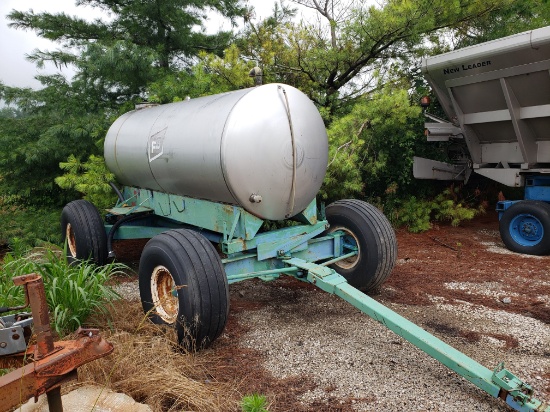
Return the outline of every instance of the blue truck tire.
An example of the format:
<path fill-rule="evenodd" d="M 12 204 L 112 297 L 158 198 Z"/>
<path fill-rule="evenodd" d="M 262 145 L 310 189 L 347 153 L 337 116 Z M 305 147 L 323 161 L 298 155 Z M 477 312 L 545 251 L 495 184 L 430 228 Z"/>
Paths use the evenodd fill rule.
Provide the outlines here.
<path fill-rule="evenodd" d="M 526 200 L 517 202 L 504 211 L 501 218 L 499 227 L 502 240 L 508 249 L 515 252 L 532 255 L 546 255 L 550 254 L 550 205 L 542 201 L 536 201 Z"/>

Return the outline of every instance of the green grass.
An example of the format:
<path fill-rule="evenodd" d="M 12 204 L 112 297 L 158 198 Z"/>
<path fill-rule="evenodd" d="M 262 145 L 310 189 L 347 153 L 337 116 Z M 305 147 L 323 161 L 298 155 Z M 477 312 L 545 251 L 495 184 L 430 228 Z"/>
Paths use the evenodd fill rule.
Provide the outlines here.
<path fill-rule="evenodd" d="M 267 401 L 265 395 L 253 394 L 249 395 L 243 397 L 241 402 L 242 412 L 268 412 L 266 403 Z"/>
<path fill-rule="evenodd" d="M 105 283 L 114 275 L 120 274 L 127 266 L 117 263 L 111 263 L 105 266 L 98 266 L 85 262 L 77 264 L 68 264 L 61 250 L 36 248 L 31 252 L 20 258 L 8 253 L 4 259 L 4 263 L 0 268 L 0 306 L 16 306 L 24 303 L 24 292 L 22 287 L 14 287 L 12 278 L 31 273 L 38 273 L 43 277 L 52 322 L 52 326 L 59 335 L 63 336 L 77 329 L 93 313 L 108 313 L 107 303 L 119 297 L 116 292 Z"/>

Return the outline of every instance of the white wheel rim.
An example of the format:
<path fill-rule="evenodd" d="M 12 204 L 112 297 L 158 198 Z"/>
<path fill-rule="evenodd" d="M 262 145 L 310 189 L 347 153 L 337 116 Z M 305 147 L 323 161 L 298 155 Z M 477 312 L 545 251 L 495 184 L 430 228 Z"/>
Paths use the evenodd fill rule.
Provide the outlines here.
<path fill-rule="evenodd" d="M 335 232 L 337 231 L 344 232 L 344 236 L 341 237 L 341 241 L 344 242 L 346 237 L 350 240 L 354 241 L 357 248 L 357 254 L 353 256 L 341 260 L 334 263 L 334 265 L 342 269 L 348 270 L 354 268 L 358 264 L 360 256 L 361 251 L 358 239 L 354 233 L 347 228 L 338 226 L 330 227 L 329 233 Z M 344 248 L 343 254 L 348 253 Z"/>
<path fill-rule="evenodd" d="M 179 303 L 177 293 L 177 286 L 169 270 L 165 266 L 159 265 L 154 268 L 151 278 L 151 291 L 153 304 L 157 315 L 161 317 L 163 321 L 169 324 L 172 324 L 176 322 L 179 310 Z"/>
<path fill-rule="evenodd" d="M 66 227 L 66 237 L 69 250 L 70 254 L 73 258 L 77 258 L 76 240 L 75 238 L 74 231 L 72 230 L 72 226 L 69 222 Z"/>

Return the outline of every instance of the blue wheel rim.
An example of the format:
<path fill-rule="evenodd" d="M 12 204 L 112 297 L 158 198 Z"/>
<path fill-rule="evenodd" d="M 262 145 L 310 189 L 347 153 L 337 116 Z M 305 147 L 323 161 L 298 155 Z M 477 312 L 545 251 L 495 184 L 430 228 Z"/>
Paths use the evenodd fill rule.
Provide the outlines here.
<path fill-rule="evenodd" d="M 534 246 L 541 242 L 544 236 L 544 229 L 540 220 L 531 214 L 519 214 L 512 219 L 509 226 L 509 231 L 512 238 L 518 245 L 529 247 Z"/>

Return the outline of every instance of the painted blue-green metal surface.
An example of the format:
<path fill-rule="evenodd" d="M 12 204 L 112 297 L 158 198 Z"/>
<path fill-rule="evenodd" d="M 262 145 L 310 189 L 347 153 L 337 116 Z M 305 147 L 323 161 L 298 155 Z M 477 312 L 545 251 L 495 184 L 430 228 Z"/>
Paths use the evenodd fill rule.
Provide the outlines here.
<path fill-rule="evenodd" d="M 229 283 L 232 283 L 254 277 L 259 277 L 265 280 L 272 280 L 282 273 L 290 274 L 296 271 L 288 268 L 282 259 L 286 256 L 290 256 L 311 262 L 320 261 L 322 266 L 329 265 L 357 254 L 357 251 L 345 254 L 341 253 L 341 248 L 334 248 L 334 239 L 341 236 L 343 232 L 334 232 L 329 235 L 311 240 L 295 247 L 284 250 L 280 250 L 284 256 L 273 257 L 268 259 L 259 259 L 256 253 L 247 252 L 245 253 L 236 253 L 223 258 L 222 261 Z"/>
<path fill-rule="evenodd" d="M 254 238 L 264 221 L 246 211 L 241 207 L 164 193 L 144 189 L 125 187 L 122 195 L 127 199 L 127 206 L 131 208 L 137 205 L 151 209 L 155 215 L 200 228 L 223 234 L 226 239 L 239 238 L 250 240 Z"/>
<path fill-rule="evenodd" d="M 322 211 L 318 217 L 315 199 L 296 219 L 301 225 L 259 233 L 263 221 L 252 215 L 241 207 L 127 187 L 123 193 L 127 201 L 110 211 L 115 214 L 125 215 L 135 213 L 144 213 L 144 219 L 120 226 L 115 234 L 115 239 L 148 238 L 173 228 L 188 227 L 198 230 L 210 240 L 220 245 L 223 254 L 222 263 L 229 283 L 255 278 L 269 281 L 285 274 L 310 282 L 326 292 L 337 295 L 494 397 L 504 399 L 508 405 L 519 411 L 550 412 L 550 407 L 533 398 L 531 387 L 499 365 L 495 371 L 490 370 L 348 284 L 345 278 L 326 266 L 358 254 L 358 249 L 353 238 L 342 231 L 337 231 L 323 234 L 329 227 Z M 106 225 L 108 233 L 112 225 Z"/>
<path fill-rule="evenodd" d="M 306 224 L 316 224 L 318 221 L 317 203 L 315 198 L 310 203 L 306 209 L 294 217 L 294 219 L 302 223 Z M 324 213 L 321 214 L 324 216 Z"/>
<path fill-rule="evenodd" d="M 329 268 L 294 258 L 284 260 L 287 265 L 307 271 L 307 280 L 321 289 L 343 299 L 405 339 L 495 398 L 500 398 L 517 411 L 525 411 L 550 412 L 550 407 L 531 397 L 534 390 L 500 365 L 493 372 L 485 367 L 385 306 L 348 284 L 345 278 Z"/>

